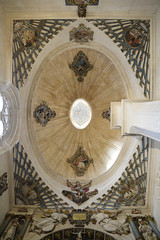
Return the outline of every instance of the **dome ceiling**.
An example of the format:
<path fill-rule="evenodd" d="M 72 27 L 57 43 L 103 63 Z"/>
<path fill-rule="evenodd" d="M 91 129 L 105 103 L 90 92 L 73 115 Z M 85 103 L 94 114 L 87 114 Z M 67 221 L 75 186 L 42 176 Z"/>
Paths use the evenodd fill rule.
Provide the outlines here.
<path fill-rule="evenodd" d="M 64 52 L 55 57 L 51 55 L 51 57 L 41 66 L 37 75 L 36 82 L 32 95 L 31 118 L 33 129 L 33 135 L 35 144 L 38 145 L 39 152 L 41 156 L 41 163 L 47 167 L 50 171 L 59 175 L 67 179 L 86 179 L 93 179 L 105 173 L 114 163 L 121 149 L 123 142 L 119 129 L 111 130 L 109 120 L 102 117 L 102 113 L 110 108 L 110 102 L 117 101 L 126 98 L 125 89 L 121 78 L 113 63 L 103 54 L 92 49 L 80 48 L 78 49 L 72 49 Z M 70 110 L 75 100 L 80 98 L 83 99 L 90 105 L 92 112 L 92 117 L 88 126 L 83 129 L 77 129 L 72 123 L 70 117 Z M 92 67 L 84 78 L 83 82 L 79 82 L 77 77 L 74 72 L 69 66 L 72 64 L 75 57 L 80 50 L 88 57 L 88 60 Z M 38 106 L 44 102 L 46 102 L 49 108 L 56 113 L 55 118 L 51 118 L 44 128 L 34 118 L 33 113 Z M 85 160 L 87 159 L 89 163 L 81 176 L 78 175 L 71 165 L 69 161 L 74 159 L 76 151 L 80 151 L 80 148 L 85 155 Z M 78 166 L 80 160 L 78 160 L 77 167 L 82 167 L 86 165 L 85 161 L 81 162 L 81 166 Z"/>

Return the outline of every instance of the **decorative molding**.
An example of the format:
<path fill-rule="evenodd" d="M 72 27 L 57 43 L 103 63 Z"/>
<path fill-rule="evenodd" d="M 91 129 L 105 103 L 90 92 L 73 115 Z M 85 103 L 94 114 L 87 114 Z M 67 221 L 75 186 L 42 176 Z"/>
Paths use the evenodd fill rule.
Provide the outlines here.
<path fill-rule="evenodd" d="M 88 157 L 83 149 L 83 147 L 78 147 L 76 152 L 75 153 L 72 157 L 67 159 L 67 161 L 71 166 L 78 176 L 83 176 L 85 172 L 85 170 L 86 172 L 91 163 L 93 163 L 93 159 L 91 159 Z"/>
<path fill-rule="evenodd" d="M 72 211 L 69 216 L 69 222 L 72 224 L 76 224 L 78 226 L 83 226 L 84 228 L 84 225 L 88 225 L 90 221 L 90 216 L 89 211 L 84 210 L 80 209 L 76 209 L 72 210 Z"/>
<path fill-rule="evenodd" d="M 31 71 L 33 65 L 35 61 L 39 54 L 48 42 L 61 31 L 63 30 L 63 27 L 67 26 L 72 22 L 76 20 L 70 19 L 44 19 L 42 20 L 17 20 L 13 21 L 13 51 L 12 74 L 12 83 L 18 88 L 22 87 L 24 85 L 24 81 L 28 76 L 28 72 Z"/>
<path fill-rule="evenodd" d="M 84 76 L 86 76 L 89 70 L 90 71 L 93 67 L 90 63 L 87 56 L 81 51 L 79 51 L 77 55 L 74 58 L 73 62 L 69 66 L 74 72 L 77 77 L 78 75 L 78 79 L 76 79 L 80 82 L 83 82 L 84 80 Z"/>
<path fill-rule="evenodd" d="M 91 29 L 86 27 L 84 24 L 81 24 L 77 27 L 79 28 L 73 28 L 70 32 L 70 41 L 75 40 L 75 42 L 82 44 L 90 41 L 93 41 L 93 36 L 94 32 L 92 31 L 91 30 Z"/>
<path fill-rule="evenodd" d="M 83 4 L 90 5 L 94 6 L 95 4 L 95 6 L 99 4 L 99 0 L 84 0 L 80 1 L 76 0 L 65 0 L 65 4 L 68 6 L 74 6 L 80 4 L 81 1 Z"/>
<path fill-rule="evenodd" d="M 102 117 L 105 118 L 110 121 L 111 119 L 111 109 L 109 108 L 110 109 L 102 113 Z"/>
<path fill-rule="evenodd" d="M 68 209 L 70 208 L 66 202 L 65 202 L 60 198 L 51 190 L 49 188 L 43 181 L 41 177 L 38 176 L 38 174 L 33 166 L 31 161 L 28 159 L 28 155 L 24 151 L 24 150 L 23 146 L 18 143 L 14 146 L 13 151 L 14 172 L 15 188 L 15 204 L 19 205 L 19 201 L 21 204 L 30 205 L 35 205 L 44 208 L 50 207 L 54 209 L 59 208 Z"/>
<path fill-rule="evenodd" d="M 0 85 L 0 93 L 3 99 L 3 106 L 2 110 L 0 114 L 0 119 L 2 120 L 3 124 L 3 133 L 1 137 L 0 152 L 0 154 L 12 149 L 14 145 L 18 142 L 21 126 L 20 106 L 20 94 L 17 88 L 11 83 L 4 82 L 2 81 Z"/>
<path fill-rule="evenodd" d="M 38 123 L 44 127 L 45 127 L 47 123 L 52 119 L 50 118 L 55 118 L 56 114 L 56 112 L 51 110 L 46 103 L 47 102 L 44 102 L 42 103 L 34 110 L 33 115 L 37 122 Z"/>
<path fill-rule="evenodd" d="M 7 173 L 6 172 L 1 176 L 0 177 L 0 196 L 2 196 L 2 195 L 8 188 L 7 177 Z"/>
<path fill-rule="evenodd" d="M 157 196 L 159 200 L 160 198 L 160 167 L 157 173 L 156 181 L 157 191 Z"/>
<path fill-rule="evenodd" d="M 89 188 L 91 185 L 92 181 L 88 182 L 90 183 L 84 184 L 83 185 L 78 181 L 77 180 L 75 184 L 73 184 L 67 180 L 67 186 L 71 188 L 72 191 L 63 190 L 62 193 L 64 196 L 68 198 L 72 201 L 79 205 L 80 205 L 86 201 L 91 197 L 97 194 L 98 194 L 98 190 L 96 189 L 92 191 L 89 192 Z"/>
<path fill-rule="evenodd" d="M 150 47 L 150 20 L 130 20 L 120 19 L 116 20 L 104 19 L 90 19 L 86 21 L 91 22 L 102 31 L 112 39 L 115 44 L 119 47 L 124 54 L 132 68 L 135 73 L 136 77 L 139 81 L 140 86 L 144 88 L 144 96 L 150 98 L 150 81 L 149 77 Z"/>
<path fill-rule="evenodd" d="M 129 161 L 129 165 L 126 168 L 121 177 L 111 188 L 107 193 L 102 195 L 102 197 L 98 198 L 97 201 L 92 203 L 92 208 L 107 209 L 118 209 L 122 206 L 145 206 L 146 200 L 147 175 L 148 167 L 149 142 L 149 139 L 144 137 L 143 136 L 141 145 L 142 146 L 138 145 L 137 150 L 138 151 L 133 154 L 133 158 Z"/>
<path fill-rule="evenodd" d="M 98 5 L 99 1 L 100 0 L 66 0 L 65 3 L 66 1 L 66 6 L 78 6 L 78 16 L 81 17 L 86 17 L 87 10 L 87 6 L 90 5 L 94 6 Z"/>

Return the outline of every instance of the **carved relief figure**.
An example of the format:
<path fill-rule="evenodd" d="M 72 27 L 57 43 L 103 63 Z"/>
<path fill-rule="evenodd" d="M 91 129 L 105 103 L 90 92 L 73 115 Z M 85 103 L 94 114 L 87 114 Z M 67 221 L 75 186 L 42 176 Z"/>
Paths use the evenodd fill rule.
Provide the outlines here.
<path fill-rule="evenodd" d="M 16 235 L 16 231 L 19 225 L 19 220 L 18 218 L 14 218 L 8 225 L 4 233 L 3 232 L 3 237 L 0 239 L 5 240 L 10 240 L 14 239 L 14 238 Z"/>
<path fill-rule="evenodd" d="M 60 209 L 56 209 L 58 210 L 56 212 L 51 214 L 51 211 L 49 215 L 49 216 L 44 219 L 45 220 L 39 221 L 36 219 L 35 218 L 33 219 L 29 229 L 30 232 L 34 232 L 40 235 L 42 233 L 46 233 L 52 231 L 53 231 L 53 230 L 58 223 L 62 223 L 62 222 L 64 219 L 67 220 L 67 215 L 62 213 Z"/>
<path fill-rule="evenodd" d="M 74 233 L 72 232 L 73 235 L 77 235 L 76 238 L 76 240 L 83 240 L 82 235 L 82 234 L 86 234 L 84 233 L 82 233 L 81 231 L 77 233 Z"/>
<path fill-rule="evenodd" d="M 131 232 L 130 231 L 129 223 L 128 223 L 124 220 L 120 219 L 122 220 L 116 219 L 118 220 L 113 220 L 109 218 L 105 218 L 100 224 L 106 232 L 114 234 L 122 235 L 125 234 L 123 235 L 127 235 Z"/>
<path fill-rule="evenodd" d="M 119 218 L 118 215 L 123 211 L 119 210 L 114 212 L 111 212 L 107 211 L 101 212 L 97 209 L 95 209 L 95 211 L 93 215 L 91 217 L 92 223 L 96 224 L 100 224 L 105 231 L 112 234 L 123 235 L 123 234 L 126 235 L 130 234 L 130 230 L 129 223 L 124 220 L 124 218 Z"/>
<path fill-rule="evenodd" d="M 99 224 L 102 220 L 106 218 L 106 216 L 103 212 L 99 212 L 98 209 L 95 209 L 94 213 L 91 217 L 90 219 L 93 221 L 91 222 L 95 224 L 98 223 Z"/>
<path fill-rule="evenodd" d="M 87 184 L 83 185 L 78 181 L 74 184 L 73 184 L 67 180 L 67 186 L 71 188 L 72 192 L 70 191 L 63 190 L 62 192 L 64 196 L 68 197 L 70 200 L 78 204 L 79 205 L 86 201 L 87 200 L 94 195 L 95 195 L 99 192 L 98 191 L 96 188 L 94 191 L 90 191 L 89 193 L 89 187 L 90 187 L 92 182 L 91 181 Z"/>
<path fill-rule="evenodd" d="M 148 240 L 152 239 L 156 239 L 156 235 L 154 234 L 152 229 L 149 224 L 148 221 L 147 221 L 144 219 L 140 218 L 139 220 L 138 218 L 139 228 L 139 232 L 142 233 L 142 234 L 144 238 L 144 239 Z"/>
<path fill-rule="evenodd" d="M 22 187 L 22 192 L 24 196 L 25 197 L 29 199 L 36 199 L 37 197 L 36 189 L 38 182 L 30 182 L 29 180 L 27 181 L 26 181 Z"/>

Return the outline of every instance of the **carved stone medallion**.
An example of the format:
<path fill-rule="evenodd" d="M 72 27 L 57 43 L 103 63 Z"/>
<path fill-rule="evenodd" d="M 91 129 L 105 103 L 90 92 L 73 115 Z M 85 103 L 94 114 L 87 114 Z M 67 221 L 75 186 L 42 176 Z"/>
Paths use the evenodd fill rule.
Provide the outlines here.
<path fill-rule="evenodd" d="M 44 102 L 38 106 L 35 110 L 33 114 L 33 115 L 38 123 L 44 127 L 45 127 L 48 122 L 49 120 L 50 122 L 51 118 L 55 118 L 56 114 L 56 112 L 51 110 L 45 102 Z"/>
<path fill-rule="evenodd" d="M 125 40 L 128 45 L 132 48 L 138 48 L 142 45 L 143 41 L 143 36 L 141 32 L 137 29 L 134 27 L 130 28 L 128 28 L 125 33 Z"/>
<path fill-rule="evenodd" d="M 89 70 L 91 70 L 93 67 L 90 63 L 87 56 L 81 51 L 79 51 L 77 55 L 74 58 L 73 63 L 68 66 L 74 71 L 76 76 L 78 76 L 78 80 L 79 82 L 83 82 L 84 80 L 84 76 L 86 76 Z"/>
<path fill-rule="evenodd" d="M 102 113 L 102 117 L 108 119 L 110 122 L 110 118 L 111 110 L 109 107 L 109 110 L 105 111 Z"/>
<path fill-rule="evenodd" d="M 91 29 L 86 27 L 84 24 L 81 24 L 77 27 L 79 28 L 73 28 L 72 32 L 71 30 L 70 33 L 70 41 L 72 40 L 76 40 L 74 41 L 81 44 L 88 42 L 90 39 L 92 42 L 93 38 L 93 34 L 94 34 L 92 30 L 91 32 Z"/>
<path fill-rule="evenodd" d="M 75 153 L 70 159 L 68 157 L 67 161 L 71 166 L 78 176 L 83 176 L 86 170 L 87 170 L 91 163 L 93 163 L 93 159 L 90 159 L 86 154 L 82 147 L 78 147 L 77 151 Z"/>

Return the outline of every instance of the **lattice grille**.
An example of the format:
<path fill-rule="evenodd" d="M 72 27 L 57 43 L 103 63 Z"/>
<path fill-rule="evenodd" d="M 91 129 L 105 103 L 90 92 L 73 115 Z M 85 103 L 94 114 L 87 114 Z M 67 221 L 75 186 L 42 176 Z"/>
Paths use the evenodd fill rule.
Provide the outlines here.
<path fill-rule="evenodd" d="M 136 75 L 136 76 L 139 80 L 139 82 L 140 86 L 144 88 L 144 95 L 149 98 L 150 98 L 150 90 L 149 69 L 150 47 L 150 21 L 148 20 L 118 20 L 98 19 L 90 19 L 89 22 L 93 22 L 93 24 L 110 37 L 117 45 L 125 55 L 128 60 L 129 64 L 131 64 L 132 68 Z"/>
<path fill-rule="evenodd" d="M 54 209 L 58 208 L 69 209 L 68 204 L 65 202 L 60 198 L 51 190 L 49 188 L 38 175 L 38 174 L 32 164 L 28 157 L 27 153 L 24 152 L 24 150 L 23 146 L 18 143 L 17 143 L 13 149 L 13 158 L 15 170 L 14 169 L 15 189 L 15 204 L 17 204 L 19 200 L 23 202 L 23 204 L 30 205 L 37 205 L 44 208 L 48 207 L 52 207 Z"/>
<path fill-rule="evenodd" d="M 72 22 L 76 20 L 63 19 L 59 20 L 55 19 L 52 20 L 17 20 L 13 22 L 13 32 L 14 30 L 13 39 L 13 54 L 12 77 L 12 82 L 17 88 L 22 87 L 24 83 L 24 78 L 25 80 L 28 76 L 28 72 L 31 71 L 33 65 L 35 61 L 42 49 L 45 45 L 51 39 L 61 31 L 63 30 L 63 27 L 67 26 Z"/>
<path fill-rule="evenodd" d="M 92 203 L 92 209 L 96 208 L 103 209 L 118 209 L 122 206 L 144 206 L 146 201 L 146 195 L 147 175 L 147 171 L 149 147 L 149 139 L 147 138 L 142 138 L 142 144 L 137 147 L 137 152 L 135 153 L 134 154 L 132 159 L 130 160 L 128 165 L 123 173 L 121 178 L 116 182 L 106 194 L 102 195 L 102 198 L 98 198 L 96 202 Z"/>

